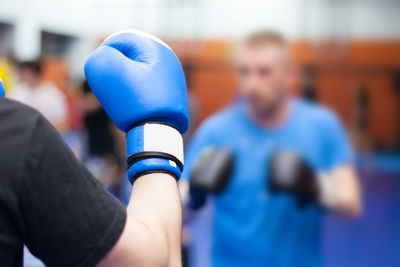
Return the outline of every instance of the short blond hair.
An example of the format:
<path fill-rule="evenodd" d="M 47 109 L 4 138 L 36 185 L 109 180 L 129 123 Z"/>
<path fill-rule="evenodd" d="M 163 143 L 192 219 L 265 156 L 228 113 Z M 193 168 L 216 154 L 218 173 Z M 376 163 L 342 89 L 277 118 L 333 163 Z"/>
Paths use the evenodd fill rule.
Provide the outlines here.
<path fill-rule="evenodd" d="M 291 55 L 287 39 L 280 33 L 276 31 L 270 30 L 262 30 L 253 33 L 244 38 L 239 46 L 240 47 L 258 48 L 259 47 L 273 47 L 277 48 L 282 51 L 282 55 L 285 60 L 290 60 Z"/>
<path fill-rule="evenodd" d="M 262 30 L 253 33 L 247 36 L 243 41 L 243 45 L 253 46 L 274 45 L 283 47 L 287 47 L 288 43 L 285 37 L 280 33 L 276 31 L 270 30 Z"/>

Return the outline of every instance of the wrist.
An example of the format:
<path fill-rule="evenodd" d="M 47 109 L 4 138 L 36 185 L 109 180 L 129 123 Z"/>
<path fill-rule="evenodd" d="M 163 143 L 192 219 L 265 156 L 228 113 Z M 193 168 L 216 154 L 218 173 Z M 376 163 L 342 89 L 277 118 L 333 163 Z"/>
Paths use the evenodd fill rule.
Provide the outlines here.
<path fill-rule="evenodd" d="M 159 172 L 169 173 L 177 179 L 180 177 L 183 167 L 183 140 L 182 136 L 178 130 L 172 126 L 166 124 L 155 122 L 149 122 L 137 126 L 128 131 L 126 136 L 127 142 L 127 153 L 128 175 L 131 182 L 133 182 L 138 177 L 145 174 Z"/>
<path fill-rule="evenodd" d="M 333 179 L 332 178 L 329 174 L 321 173 L 318 176 L 317 180 L 318 190 L 319 191 L 318 198 L 318 202 L 324 207 L 328 209 L 331 209 L 335 207 L 337 203 L 337 197 L 336 190 Z"/>

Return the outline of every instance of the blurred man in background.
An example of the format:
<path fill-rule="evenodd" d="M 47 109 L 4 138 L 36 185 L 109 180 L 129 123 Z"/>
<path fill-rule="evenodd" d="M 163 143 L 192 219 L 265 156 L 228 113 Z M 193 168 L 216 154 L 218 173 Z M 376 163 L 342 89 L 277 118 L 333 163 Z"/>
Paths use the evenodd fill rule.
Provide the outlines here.
<path fill-rule="evenodd" d="M 85 127 L 87 150 L 86 156 L 84 159 L 84 163 L 95 176 L 99 179 L 101 183 L 109 189 L 115 196 L 119 196 L 121 177 L 123 172 L 122 163 L 122 158 L 118 153 L 117 140 L 116 135 L 122 135 L 112 123 L 109 117 L 91 90 L 86 80 L 82 83 L 83 91 L 84 123 Z"/>
<path fill-rule="evenodd" d="M 17 72 L 19 83 L 11 90 L 10 97 L 34 108 L 40 111 L 49 122 L 56 128 L 59 133 L 63 134 L 67 130 L 68 124 L 67 120 L 68 114 L 68 109 L 66 99 L 62 92 L 53 84 L 47 81 L 43 81 L 41 73 L 42 69 L 40 60 L 35 61 L 28 61 L 20 62 L 17 67 Z"/>
<path fill-rule="evenodd" d="M 367 88 L 364 84 L 358 83 L 353 87 L 353 113 L 351 129 L 353 141 L 353 143 L 357 151 L 366 152 L 370 152 L 371 148 L 371 143 L 369 139 L 367 134 L 369 125 L 368 126 L 369 118 L 371 113 L 370 108 L 370 95 Z"/>
<path fill-rule="evenodd" d="M 204 207 L 208 198 L 212 215 L 209 245 L 205 244 L 204 228 L 201 237 L 195 233 L 200 229 L 192 229 L 192 266 L 321 266 L 321 218 L 324 211 L 336 212 L 353 217 L 361 213 L 360 190 L 352 163 L 353 153 L 344 129 L 335 114 L 326 108 L 290 97 L 290 90 L 294 77 L 294 67 L 291 62 L 286 40 L 278 33 L 266 31 L 250 35 L 240 47 L 237 58 L 237 76 L 241 99 L 228 108 L 209 118 L 200 126 L 187 151 L 181 189 L 188 210 L 197 210 Z M 196 253 L 199 243 L 203 247 L 209 247 L 208 255 Z"/>
<path fill-rule="evenodd" d="M 315 71 L 313 67 L 309 66 L 306 66 L 301 69 L 301 82 L 302 84 L 300 90 L 301 97 L 306 100 L 311 102 L 316 103 L 318 102 L 318 98 L 317 89 L 315 85 L 315 80 L 314 75 L 315 77 Z"/>

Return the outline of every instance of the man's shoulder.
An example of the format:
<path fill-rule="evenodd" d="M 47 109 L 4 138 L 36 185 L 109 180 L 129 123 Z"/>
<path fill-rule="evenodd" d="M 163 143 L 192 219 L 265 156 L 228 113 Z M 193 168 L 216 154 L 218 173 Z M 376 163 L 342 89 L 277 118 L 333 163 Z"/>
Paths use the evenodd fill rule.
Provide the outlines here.
<path fill-rule="evenodd" d="M 0 106 L 0 112 L 2 113 L 7 112 L 24 113 L 28 113 L 32 115 L 33 116 L 40 116 L 40 113 L 36 110 L 35 109 L 16 100 L 15 100 L 8 98 L 0 98 L 1 105 Z"/>
<path fill-rule="evenodd" d="M 220 131 L 233 123 L 237 117 L 238 109 L 237 105 L 232 105 L 227 107 L 226 107 L 210 116 L 202 123 L 202 126 L 209 129 L 210 130 L 217 129 Z"/>
<path fill-rule="evenodd" d="M 303 117 L 307 117 L 310 119 L 307 121 L 320 125 L 329 125 L 338 123 L 340 120 L 335 112 L 330 108 L 324 105 L 323 105 L 302 100 L 297 100 L 296 99 L 297 113 Z"/>
<path fill-rule="evenodd" d="M 34 127 L 37 121 L 41 116 L 38 111 L 18 101 L 13 100 L 6 98 L 0 98 L 0 117 L 1 125 L 0 123 L 2 129 L 6 128 L 14 127 L 23 128 L 21 129 Z"/>
<path fill-rule="evenodd" d="M 41 115 L 35 110 L 19 102 L 5 98 L 0 98 L 0 146 L 2 153 L 8 156 L 0 158 L 0 167 L 7 178 L 8 177 L 23 177 L 24 175 L 25 162 L 31 147 L 34 143 L 33 136 L 37 128 L 38 122 L 40 121 Z"/>

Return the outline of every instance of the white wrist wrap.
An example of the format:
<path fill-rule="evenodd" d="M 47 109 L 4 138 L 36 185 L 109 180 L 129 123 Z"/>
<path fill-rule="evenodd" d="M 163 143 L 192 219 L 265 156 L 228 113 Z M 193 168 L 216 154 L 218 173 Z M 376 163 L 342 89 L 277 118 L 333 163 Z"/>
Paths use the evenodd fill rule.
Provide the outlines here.
<path fill-rule="evenodd" d="M 160 152 L 164 153 L 169 154 L 177 158 L 182 164 L 184 163 L 183 140 L 182 136 L 178 130 L 170 126 L 164 124 L 154 123 L 145 123 L 143 131 L 143 152 Z"/>

